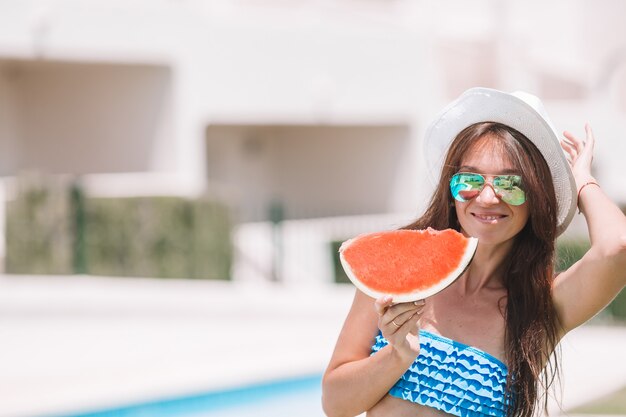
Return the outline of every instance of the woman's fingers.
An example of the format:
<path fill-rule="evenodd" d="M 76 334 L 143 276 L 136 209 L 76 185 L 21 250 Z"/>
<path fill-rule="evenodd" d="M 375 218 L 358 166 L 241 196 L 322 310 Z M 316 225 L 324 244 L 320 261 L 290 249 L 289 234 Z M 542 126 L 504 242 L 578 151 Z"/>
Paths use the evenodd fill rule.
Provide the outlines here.
<path fill-rule="evenodd" d="M 563 132 L 565 139 L 561 141 L 561 145 L 570 158 L 570 162 L 575 171 L 585 172 L 590 170 L 593 157 L 593 153 L 595 142 L 595 137 L 592 129 L 589 123 L 585 123 L 585 135 L 586 139 L 584 141 L 568 131 Z"/>
<path fill-rule="evenodd" d="M 411 333 L 415 334 L 417 330 L 417 324 L 420 319 L 423 312 L 423 308 L 419 309 L 406 319 L 402 327 L 407 326 L 409 330 L 408 332 Z"/>
<path fill-rule="evenodd" d="M 586 123 L 585 126 L 586 137 L 585 150 L 591 154 L 592 154 L 594 149 L 595 143 L 595 137 L 592 129 L 589 123 Z"/>
<path fill-rule="evenodd" d="M 406 302 L 393 304 L 392 296 L 386 295 L 376 299 L 374 304 L 376 312 L 380 316 L 388 313 L 393 315 L 397 315 L 412 308 L 416 308 L 425 305 L 425 300 L 420 300 L 413 302 Z"/>
<path fill-rule="evenodd" d="M 418 335 L 419 330 L 418 323 L 418 322 L 421 317 L 421 311 L 420 311 L 410 318 L 408 322 L 409 332 L 407 332 L 413 335 Z"/>
<path fill-rule="evenodd" d="M 385 296 L 379 297 L 379 298 L 375 300 L 374 306 L 376 311 L 379 316 L 382 316 L 392 304 L 392 297 L 387 295 Z"/>
<path fill-rule="evenodd" d="M 399 333 L 405 335 L 415 329 L 416 324 L 422 314 L 424 307 L 424 303 L 403 303 L 388 309 L 386 313 L 380 318 L 379 324 L 380 330 L 386 329 L 388 333 L 392 334 Z"/>
<path fill-rule="evenodd" d="M 583 140 L 576 137 L 575 135 L 568 131 L 564 131 L 563 134 L 569 143 L 574 146 L 575 149 L 580 150 L 584 147 L 584 142 Z"/>
<path fill-rule="evenodd" d="M 570 132 L 566 131 L 563 134 L 565 138 L 561 141 L 561 145 L 569 157 L 569 161 L 574 173 L 575 178 L 582 178 L 585 182 L 591 174 L 590 172 L 593 159 L 593 154 L 595 142 L 595 137 L 592 129 L 589 123 L 585 123 L 585 140 L 580 139 Z"/>
<path fill-rule="evenodd" d="M 390 338 L 388 339 L 389 343 L 399 347 L 404 345 L 404 348 L 408 348 L 412 355 L 415 356 L 419 353 L 420 344 L 419 343 L 419 327 L 418 323 L 421 316 L 421 312 L 415 312 L 412 316 L 407 319 L 399 328 L 395 329 L 395 332 L 391 334 Z"/>
<path fill-rule="evenodd" d="M 425 301 L 423 300 L 393 304 L 391 296 L 384 296 L 376 299 L 374 304 L 376 311 L 379 316 L 379 327 L 386 338 L 393 337 L 394 339 L 401 336 L 403 339 L 408 333 L 416 334 L 417 330 L 417 324 L 425 305 Z"/>
<path fill-rule="evenodd" d="M 403 325 L 412 317 L 416 314 L 418 314 L 418 312 L 416 308 L 412 308 L 412 309 L 405 311 L 402 313 L 395 316 L 393 316 L 389 317 L 389 319 L 388 323 L 392 323 L 395 327 L 399 328 Z"/>
<path fill-rule="evenodd" d="M 386 314 L 394 317 L 399 315 L 407 311 L 416 309 L 424 305 L 424 301 L 422 299 L 421 301 L 411 302 L 405 302 L 396 304 L 391 306 L 387 309 Z"/>
<path fill-rule="evenodd" d="M 570 164 L 574 164 L 573 163 L 576 159 L 578 154 L 576 150 L 572 145 L 565 141 L 561 141 L 561 146 L 564 150 L 569 156 L 569 160 Z"/>
<path fill-rule="evenodd" d="M 585 123 L 585 128 L 587 141 L 592 140 L 590 141 L 595 141 L 595 137 L 594 136 L 593 131 L 589 123 L 587 123 L 589 122 Z"/>
<path fill-rule="evenodd" d="M 572 133 L 568 131 L 564 131 L 563 134 L 566 139 L 562 141 L 562 145 L 568 146 L 574 149 L 579 153 L 586 149 L 590 149 L 592 152 L 595 141 L 595 137 L 592 129 L 589 123 L 585 123 L 585 132 L 586 138 L 583 140 L 577 137 Z"/>

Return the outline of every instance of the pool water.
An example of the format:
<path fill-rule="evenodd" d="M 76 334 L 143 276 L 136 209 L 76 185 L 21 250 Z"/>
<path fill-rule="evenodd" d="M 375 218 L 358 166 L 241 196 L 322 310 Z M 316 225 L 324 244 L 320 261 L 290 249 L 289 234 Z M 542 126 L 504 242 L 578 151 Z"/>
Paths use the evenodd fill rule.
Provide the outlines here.
<path fill-rule="evenodd" d="M 260 387 L 251 387 L 246 393 L 242 392 L 236 404 L 226 401 L 221 407 L 217 406 L 214 410 L 198 413 L 193 417 L 256 417 L 261 416 L 290 417 L 296 416 L 301 417 L 324 417 L 321 405 L 321 376 L 315 376 L 297 380 L 285 381 Z M 250 396 L 247 400 L 246 395 Z"/>
<path fill-rule="evenodd" d="M 225 407 L 202 413 L 195 414 L 194 417 L 256 417 L 260 416 L 285 417 L 323 417 L 324 415 L 321 406 L 321 379 L 318 379 L 315 384 L 307 387 L 303 386 L 289 392 L 275 393 L 255 400 L 245 401 L 238 405 Z"/>
<path fill-rule="evenodd" d="M 167 399 L 146 403 L 129 405 L 110 409 L 63 416 L 64 417 L 250 417 L 255 416 L 290 417 L 324 417 L 321 405 L 321 375 L 316 375 L 247 386 L 235 389 L 205 393 L 191 396 Z"/>

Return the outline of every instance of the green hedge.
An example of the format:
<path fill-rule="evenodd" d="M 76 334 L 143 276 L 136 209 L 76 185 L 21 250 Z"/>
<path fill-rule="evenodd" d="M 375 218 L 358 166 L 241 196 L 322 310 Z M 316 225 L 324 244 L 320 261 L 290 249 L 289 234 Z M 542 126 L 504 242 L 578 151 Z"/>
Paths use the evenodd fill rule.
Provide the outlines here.
<path fill-rule="evenodd" d="M 575 263 L 586 253 L 590 246 L 587 240 L 564 240 L 557 240 L 556 255 L 556 270 L 561 271 L 565 270 Z M 332 254 L 335 274 L 334 278 L 336 283 L 348 283 L 350 282 L 341 265 L 339 257 L 338 250 L 341 245 L 342 241 L 330 241 L 330 248 Z M 626 321 L 626 291 L 622 291 L 611 304 L 607 307 L 606 312 L 617 320 Z"/>
<path fill-rule="evenodd" d="M 36 178 L 28 177 L 20 179 L 17 183 L 16 198 L 7 204 L 6 221 L 6 261 L 5 268 L 8 273 L 25 274 L 69 274 L 73 272 L 72 229 L 72 219 L 69 214 L 71 210 L 67 192 L 67 184 L 60 180 L 50 179 L 46 181 Z"/>
<path fill-rule="evenodd" d="M 590 244 L 588 240 L 561 239 L 557 241 L 556 250 L 556 261 L 555 268 L 558 273 L 567 269 L 581 258 L 590 248 Z"/>
<path fill-rule="evenodd" d="M 564 239 L 557 242 L 557 258 L 556 267 L 557 271 L 563 271 L 567 269 L 582 257 L 586 253 L 590 246 L 589 240 L 566 240 Z M 622 291 L 607 307 L 604 313 L 619 321 L 626 321 L 626 291 Z M 589 277 L 589 279 L 593 279 L 593 277 Z"/>
<path fill-rule="evenodd" d="M 332 255 L 334 271 L 334 277 L 335 283 L 351 283 L 341 264 L 339 254 L 339 249 L 343 241 L 330 241 L 330 247 Z"/>
<path fill-rule="evenodd" d="M 16 199 L 9 203 L 7 211 L 7 273 L 52 274 L 86 273 L 95 275 L 180 278 L 229 279 L 232 258 L 231 225 L 227 208 L 222 204 L 207 198 L 189 199 L 178 197 L 98 198 L 83 198 L 78 188 L 72 193 L 70 187 L 52 187 L 48 185 L 21 189 Z"/>

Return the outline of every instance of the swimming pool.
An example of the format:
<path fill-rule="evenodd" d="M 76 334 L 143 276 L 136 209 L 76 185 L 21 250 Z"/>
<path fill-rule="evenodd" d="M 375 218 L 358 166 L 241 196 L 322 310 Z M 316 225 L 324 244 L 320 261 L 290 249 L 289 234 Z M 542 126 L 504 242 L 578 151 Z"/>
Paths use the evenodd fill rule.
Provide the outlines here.
<path fill-rule="evenodd" d="M 157 401 L 83 413 L 67 415 L 58 417 L 236 417 L 268 416 L 277 417 L 320 417 L 324 416 L 321 406 L 321 374 L 246 386 L 239 388 L 175 398 L 165 399 Z"/>

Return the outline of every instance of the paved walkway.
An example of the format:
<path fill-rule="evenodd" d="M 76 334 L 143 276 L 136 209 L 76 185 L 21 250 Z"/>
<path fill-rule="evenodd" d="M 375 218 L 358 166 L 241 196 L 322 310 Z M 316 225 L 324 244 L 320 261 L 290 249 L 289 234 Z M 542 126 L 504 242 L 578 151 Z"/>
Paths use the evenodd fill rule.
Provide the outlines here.
<path fill-rule="evenodd" d="M 40 416 L 94 409 L 237 386 L 249 383 L 322 372 L 332 351 L 333 345 L 351 301 L 353 290 L 348 286 L 322 286 L 291 288 L 203 281 L 68 277 L 2 276 L 0 283 L 0 416 Z M 564 359 L 565 407 L 572 407 L 626 385 L 626 366 L 623 361 L 616 361 L 616 352 L 626 352 L 626 328 L 586 326 L 573 332 L 563 343 Z"/>

